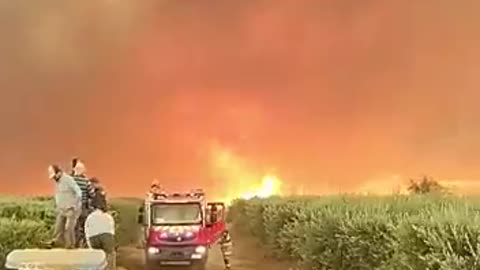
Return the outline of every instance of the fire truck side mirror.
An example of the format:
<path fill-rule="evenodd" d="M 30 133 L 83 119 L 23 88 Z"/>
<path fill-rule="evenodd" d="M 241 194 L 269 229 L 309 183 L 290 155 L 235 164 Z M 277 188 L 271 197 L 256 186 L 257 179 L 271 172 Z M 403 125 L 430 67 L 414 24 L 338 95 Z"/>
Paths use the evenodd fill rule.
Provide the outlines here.
<path fill-rule="evenodd" d="M 137 223 L 141 225 L 144 225 L 145 223 L 144 211 L 144 207 L 142 205 L 138 210 Z"/>
<path fill-rule="evenodd" d="M 137 223 L 141 225 L 144 225 L 144 215 L 143 214 L 139 214 L 138 217 Z"/>

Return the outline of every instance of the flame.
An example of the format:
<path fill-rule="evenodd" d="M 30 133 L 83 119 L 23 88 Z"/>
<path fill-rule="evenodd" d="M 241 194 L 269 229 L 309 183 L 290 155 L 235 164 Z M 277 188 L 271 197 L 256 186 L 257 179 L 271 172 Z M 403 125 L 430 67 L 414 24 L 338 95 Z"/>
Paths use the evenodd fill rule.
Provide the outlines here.
<path fill-rule="evenodd" d="M 279 195 L 281 194 L 280 189 L 281 183 L 277 177 L 272 175 L 267 175 L 262 179 L 262 183 L 261 186 L 253 190 L 248 191 L 240 194 L 239 198 L 244 199 L 251 199 L 255 197 L 263 198 L 267 198 L 274 195 Z"/>
<path fill-rule="evenodd" d="M 221 200 L 227 204 L 225 205 L 229 205 L 236 199 L 240 199 L 249 200 L 255 198 L 266 198 L 277 195 L 282 195 L 281 188 L 281 182 L 277 176 L 271 175 L 267 175 L 262 178 L 261 184 L 253 188 L 248 189 L 246 188 L 241 189 L 235 194 L 229 196 Z"/>
<path fill-rule="evenodd" d="M 278 177 L 272 174 L 268 174 L 264 175 L 261 171 L 265 171 L 257 164 L 253 164 L 243 157 L 231 149 L 217 142 L 213 142 L 210 146 L 210 168 L 212 176 L 219 179 L 216 192 L 216 199 L 220 199 L 228 205 L 235 199 L 250 199 L 255 197 L 266 198 L 275 195 L 280 195 L 281 183 Z M 223 193 L 223 196 L 219 195 Z"/>

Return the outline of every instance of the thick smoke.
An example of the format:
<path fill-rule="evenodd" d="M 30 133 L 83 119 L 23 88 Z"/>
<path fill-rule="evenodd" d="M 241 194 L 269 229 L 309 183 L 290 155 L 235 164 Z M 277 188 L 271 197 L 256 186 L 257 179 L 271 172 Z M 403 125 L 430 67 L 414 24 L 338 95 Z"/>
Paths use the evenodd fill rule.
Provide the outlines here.
<path fill-rule="evenodd" d="M 140 194 L 152 178 L 163 179 L 167 187 L 196 185 L 209 188 L 228 185 L 230 179 L 220 179 L 210 163 L 213 145 L 221 145 L 248 162 L 256 175 L 273 168 L 286 182 L 307 185 L 314 191 L 354 189 L 370 179 L 385 175 L 415 176 L 424 172 L 442 178 L 475 179 L 480 177 L 476 160 L 480 149 L 477 100 L 480 96 L 478 71 L 480 60 L 480 22 L 477 15 L 480 10 L 478 1 L 365 1 L 249 1 L 55 1 L 41 2 L 0 0 L 0 150 L 1 191 L 21 193 L 48 192 L 50 187 L 45 170 L 49 162 L 67 163 L 74 154 L 83 157 L 91 174 L 98 175 L 113 193 Z"/>

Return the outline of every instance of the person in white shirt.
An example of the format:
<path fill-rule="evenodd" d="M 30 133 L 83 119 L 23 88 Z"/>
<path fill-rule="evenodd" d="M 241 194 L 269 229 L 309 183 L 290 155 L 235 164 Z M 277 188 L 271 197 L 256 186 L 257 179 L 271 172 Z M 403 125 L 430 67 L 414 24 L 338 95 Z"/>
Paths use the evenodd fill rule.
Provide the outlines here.
<path fill-rule="evenodd" d="M 89 214 L 85 222 L 85 235 L 87 242 L 89 248 L 96 249 L 101 249 L 106 253 L 109 267 L 109 269 L 115 269 L 115 222 L 113 216 L 107 212 L 107 207 L 104 201 L 100 200 L 97 200 L 91 203 L 95 210 Z"/>
<path fill-rule="evenodd" d="M 65 248 L 70 249 L 75 247 L 75 227 L 81 212 L 81 206 L 82 192 L 80 188 L 73 178 L 65 173 L 63 171 L 58 165 L 52 164 L 48 169 L 49 178 L 55 181 L 55 193 L 56 217 L 54 233 L 54 239 L 48 245 L 57 246 L 59 242 L 63 242 Z"/>

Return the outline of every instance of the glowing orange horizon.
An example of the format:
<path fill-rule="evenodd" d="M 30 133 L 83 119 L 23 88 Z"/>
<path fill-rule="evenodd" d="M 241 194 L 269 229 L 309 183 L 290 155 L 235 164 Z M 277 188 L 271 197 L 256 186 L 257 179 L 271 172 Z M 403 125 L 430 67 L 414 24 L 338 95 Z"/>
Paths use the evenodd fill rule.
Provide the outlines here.
<path fill-rule="evenodd" d="M 68 169 L 69 159 L 76 155 L 85 160 L 89 175 L 98 177 L 112 196 L 143 196 L 153 178 L 158 178 L 167 189 L 187 190 L 200 186 L 213 196 L 231 198 L 260 187 L 264 175 L 277 176 L 285 193 L 333 194 L 347 192 L 388 192 L 400 185 L 393 176 L 400 175 L 400 179 L 426 174 L 442 179 L 480 179 L 478 156 L 480 149 L 479 107 L 480 93 L 480 38 L 479 1 L 442 1 L 434 5 L 421 1 L 332 1 L 306 0 L 284 1 L 143 1 L 70 1 L 53 9 L 39 1 L 24 5 L 10 1 L 4 27 L 0 27 L 0 124 L 0 192 L 12 194 L 52 194 L 53 186 L 45 174 L 49 163 L 59 163 Z M 461 190 L 478 190 L 473 187 Z"/>

